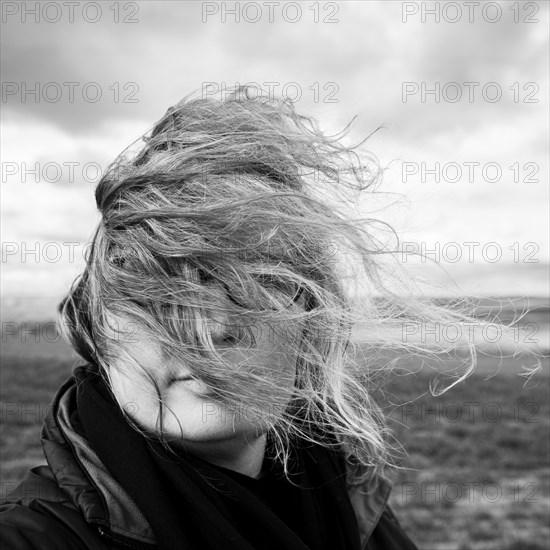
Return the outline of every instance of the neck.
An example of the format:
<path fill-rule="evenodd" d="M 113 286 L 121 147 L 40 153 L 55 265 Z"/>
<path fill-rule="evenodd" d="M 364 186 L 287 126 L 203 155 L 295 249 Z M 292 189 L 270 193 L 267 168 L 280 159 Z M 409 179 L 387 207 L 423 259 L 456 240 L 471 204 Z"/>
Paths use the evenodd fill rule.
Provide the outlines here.
<path fill-rule="evenodd" d="M 183 445 L 185 449 L 202 459 L 211 463 L 256 479 L 261 477 L 266 445 L 266 434 L 263 434 L 253 439 L 249 438 L 238 438 L 213 442 L 187 442 Z"/>

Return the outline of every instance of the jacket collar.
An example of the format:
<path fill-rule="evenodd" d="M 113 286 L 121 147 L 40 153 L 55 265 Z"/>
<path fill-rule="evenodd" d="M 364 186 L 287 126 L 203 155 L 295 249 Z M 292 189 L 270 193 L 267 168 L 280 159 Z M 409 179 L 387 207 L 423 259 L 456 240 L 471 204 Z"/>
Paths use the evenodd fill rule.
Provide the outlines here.
<path fill-rule="evenodd" d="M 59 487 L 69 494 L 74 504 L 81 512 L 87 522 L 105 527 L 115 534 L 149 544 L 155 544 L 155 537 L 146 519 L 133 501 L 123 488 L 112 476 L 98 457 L 80 429 L 76 400 L 77 386 L 76 380 L 72 376 L 58 390 L 44 423 L 42 431 L 42 443 L 46 459 Z M 380 475 L 375 475 L 368 482 L 348 489 L 349 497 L 357 518 L 362 546 L 368 540 L 382 513 L 391 491 L 391 481 Z"/>

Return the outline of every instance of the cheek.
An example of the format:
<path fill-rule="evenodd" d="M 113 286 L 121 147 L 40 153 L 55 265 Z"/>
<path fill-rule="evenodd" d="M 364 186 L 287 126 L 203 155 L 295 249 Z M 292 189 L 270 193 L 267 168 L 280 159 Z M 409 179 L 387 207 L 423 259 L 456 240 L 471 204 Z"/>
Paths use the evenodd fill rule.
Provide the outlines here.
<path fill-rule="evenodd" d="M 256 340 L 256 346 L 251 349 L 235 347 L 219 350 L 222 357 L 236 371 L 245 373 L 250 372 L 265 379 L 269 383 L 278 385 L 283 383 L 285 386 L 294 381 L 296 360 L 292 347 L 287 342 L 279 341 L 271 341 L 266 338 L 261 338 Z"/>
<path fill-rule="evenodd" d="M 258 350 L 260 355 L 259 362 L 264 365 L 266 371 L 266 375 L 272 376 L 281 381 L 286 381 L 287 383 L 294 383 L 294 379 L 296 372 L 296 354 L 299 341 L 297 333 L 289 335 L 284 335 L 272 334 L 270 339 L 260 339 Z"/>
<path fill-rule="evenodd" d="M 172 384 L 161 389 L 161 398 L 163 403 L 162 428 L 160 424 L 160 409 L 158 396 L 150 380 L 137 380 L 127 376 L 113 368 L 109 374 L 113 391 L 119 404 L 139 427 L 152 434 L 159 435 L 163 433 L 164 437 L 175 442 L 179 440 L 198 441 L 212 441 L 226 438 L 238 431 L 250 431 L 249 423 L 245 422 L 239 409 L 236 414 L 217 403 L 207 400 L 202 394 L 206 388 L 198 381 Z"/>
<path fill-rule="evenodd" d="M 110 384 L 117 401 L 124 411 L 135 421 L 141 426 L 148 430 L 154 430 L 158 414 L 158 401 L 154 387 L 149 381 L 143 380 L 138 380 L 133 377 L 124 375 L 120 370 L 112 368 L 109 374 Z"/>

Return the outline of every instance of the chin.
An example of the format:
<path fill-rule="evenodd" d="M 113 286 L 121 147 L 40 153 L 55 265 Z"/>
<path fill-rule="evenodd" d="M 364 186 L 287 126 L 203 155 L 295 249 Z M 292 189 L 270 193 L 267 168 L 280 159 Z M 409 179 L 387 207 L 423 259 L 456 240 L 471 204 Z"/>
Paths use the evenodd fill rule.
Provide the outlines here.
<path fill-rule="evenodd" d="M 202 398 L 207 397 L 210 393 L 207 387 L 202 381 L 195 379 L 174 379 L 169 383 L 168 391 L 172 394 L 186 395 L 190 397 Z"/>
<path fill-rule="evenodd" d="M 175 415 L 168 415 L 172 418 L 166 417 L 164 429 L 164 435 L 171 443 L 178 445 L 178 440 L 183 447 L 186 442 L 205 443 L 214 443 L 239 438 L 252 438 L 260 436 L 265 431 L 259 423 L 245 422 L 236 418 L 235 414 L 221 414 L 219 403 L 207 402 L 197 411 L 180 411 L 172 410 Z"/>

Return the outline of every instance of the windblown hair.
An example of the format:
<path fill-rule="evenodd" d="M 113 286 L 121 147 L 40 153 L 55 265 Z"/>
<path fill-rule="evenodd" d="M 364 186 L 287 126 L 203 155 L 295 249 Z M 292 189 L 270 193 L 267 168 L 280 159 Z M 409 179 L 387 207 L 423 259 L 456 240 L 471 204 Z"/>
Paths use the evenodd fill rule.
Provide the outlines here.
<path fill-rule="evenodd" d="M 144 143 L 137 152 L 125 151 L 109 168 L 97 186 L 95 197 L 101 216 L 83 272 L 59 307 L 61 324 L 76 351 L 107 378 L 117 358 L 133 364 L 137 378 L 147 376 L 158 400 L 161 393 L 131 350 L 130 326 L 139 328 L 134 334 L 155 339 L 164 357 L 184 365 L 206 385 L 214 399 L 235 411 L 244 403 L 265 418 L 278 456 L 286 467 L 292 437 L 343 448 L 350 466 L 350 483 L 360 482 L 389 462 L 390 445 L 382 413 L 374 401 L 371 390 L 377 373 L 391 365 L 383 353 L 418 354 L 423 343 L 402 338 L 405 324 L 463 323 L 466 318 L 455 310 L 416 298 L 388 284 L 397 272 L 398 239 L 385 243 L 376 220 L 360 220 L 350 215 L 353 198 L 365 193 L 374 195 L 382 173 L 374 157 L 342 142 L 346 132 L 334 137 L 323 134 L 314 120 L 297 114 L 292 103 L 261 96 L 252 98 L 242 86 L 223 100 L 188 98 L 171 108 L 143 139 Z M 275 414 L 282 381 L 259 368 L 238 368 L 225 362 L 219 341 L 246 348 L 254 346 L 260 329 L 284 341 L 285 349 L 295 357 L 294 392 L 290 404 Z M 444 355 L 463 344 L 442 342 L 437 350 L 432 343 L 426 353 Z M 475 354 L 471 345 L 465 357 L 465 375 L 474 368 Z M 361 278 L 368 292 L 353 292 L 352 284 Z M 161 432 L 162 416 L 172 413 L 161 405 L 158 423 Z M 115 320 L 131 323 L 122 328 Z"/>

